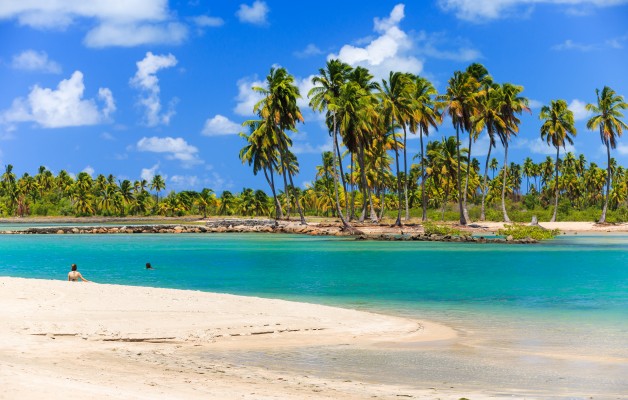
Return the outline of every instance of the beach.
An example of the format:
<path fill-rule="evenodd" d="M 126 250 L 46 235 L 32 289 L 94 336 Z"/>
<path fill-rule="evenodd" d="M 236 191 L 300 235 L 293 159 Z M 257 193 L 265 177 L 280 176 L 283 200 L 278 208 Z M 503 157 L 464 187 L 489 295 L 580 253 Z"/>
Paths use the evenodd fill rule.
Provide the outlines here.
<path fill-rule="evenodd" d="M 204 361 L 199 355 L 206 352 L 248 348 L 262 349 L 295 348 L 306 346 L 340 345 L 366 347 L 448 340 L 457 335 L 451 328 L 434 323 L 317 305 L 259 298 L 167 289 L 2 277 L 0 281 L 0 379 L 3 383 L 0 399 L 49 399 L 87 398 L 96 399 L 233 399 L 237 398 L 266 399 L 330 399 L 397 398 L 401 395 L 414 398 L 459 398 L 464 393 L 438 388 L 421 390 L 359 382 L 338 381 L 303 375 L 297 371 L 279 374 L 270 370 Z M 474 392 L 474 399 L 485 396 Z"/>

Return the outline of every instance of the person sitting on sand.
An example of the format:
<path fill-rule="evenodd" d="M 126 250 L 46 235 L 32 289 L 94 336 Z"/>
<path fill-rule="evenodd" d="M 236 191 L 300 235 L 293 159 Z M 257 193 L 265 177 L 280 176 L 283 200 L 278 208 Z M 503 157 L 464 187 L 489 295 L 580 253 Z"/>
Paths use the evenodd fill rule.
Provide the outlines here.
<path fill-rule="evenodd" d="M 85 282 L 89 282 L 89 281 L 85 279 L 79 271 L 77 271 L 77 265 L 72 263 L 71 268 L 71 272 L 68 273 L 68 281 L 76 282 L 80 279 Z"/>
<path fill-rule="evenodd" d="M 146 269 L 153 269 L 150 263 L 146 263 Z"/>

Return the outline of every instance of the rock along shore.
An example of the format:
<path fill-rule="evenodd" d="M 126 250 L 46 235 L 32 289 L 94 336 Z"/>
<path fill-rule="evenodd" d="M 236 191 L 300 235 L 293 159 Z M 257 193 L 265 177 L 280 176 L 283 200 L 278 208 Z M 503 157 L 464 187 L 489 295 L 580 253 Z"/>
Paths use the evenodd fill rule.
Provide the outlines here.
<path fill-rule="evenodd" d="M 166 233 L 170 234 L 197 233 L 272 233 L 303 234 L 317 236 L 349 236 L 359 240 L 394 241 L 422 241 L 445 242 L 490 243 L 526 244 L 539 242 L 530 238 L 521 239 L 484 237 L 467 235 L 461 236 L 425 234 L 421 226 L 411 227 L 403 227 L 404 232 L 398 228 L 388 229 L 382 227 L 378 230 L 355 235 L 343 230 L 336 224 L 317 224 L 301 225 L 296 222 L 265 219 L 215 219 L 206 222 L 205 225 L 163 224 L 112 226 L 69 226 L 47 227 L 32 227 L 21 230 L 0 231 L 0 234 L 125 234 L 151 234 Z"/>

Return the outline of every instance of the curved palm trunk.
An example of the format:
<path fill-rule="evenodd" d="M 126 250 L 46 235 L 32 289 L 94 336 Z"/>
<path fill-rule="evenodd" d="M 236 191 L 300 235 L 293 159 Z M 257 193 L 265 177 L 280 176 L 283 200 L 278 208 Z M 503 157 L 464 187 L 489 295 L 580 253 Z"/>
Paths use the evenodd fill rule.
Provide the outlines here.
<path fill-rule="evenodd" d="M 286 175 L 287 173 L 287 168 L 284 161 L 283 152 L 282 150 L 279 151 L 280 159 L 280 163 L 282 167 L 282 175 L 284 183 L 284 191 L 286 198 L 286 208 L 287 220 L 290 220 L 291 209 L 287 179 Z"/>
<path fill-rule="evenodd" d="M 502 207 L 504 222 L 511 222 L 507 214 L 505 203 L 505 199 L 506 185 L 508 172 L 507 165 L 508 145 L 507 141 L 505 141 L 504 150 L 505 150 L 505 154 L 503 170 L 504 171 L 503 175 L 502 198 L 501 197 L 502 203 Z"/>
<path fill-rule="evenodd" d="M 337 214 L 341 220 L 344 229 L 354 230 L 353 229 L 350 224 L 349 225 L 344 216 L 340 205 L 340 201 L 338 189 L 338 182 L 336 166 L 337 166 L 337 159 L 336 152 L 332 150 L 333 160 L 333 169 L 332 173 L 334 184 L 335 199 L 336 205 L 336 210 Z M 334 111 L 333 116 L 333 137 L 334 145 L 336 149 L 338 148 L 337 139 L 337 128 L 336 115 Z"/>
<path fill-rule="evenodd" d="M 611 179 L 611 167 L 610 146 L 607 140 L 606 144 L 607 152 L 607 175 L 606 194 L 605 198 L 601 217 L 598 223 L 605 223 L 607 210 L 608 206 L 608 201 L 610 193 Z"/>
<path fill-rule="evenodd" d="M 307 225 L 302 208 L 300 204 L 300 200 L 299 193 L 296 189 L 293 182 L 292 174 L 288 172 L 289 181 L 290 179 L 290 184 L 293 189 L 295 192 L 295 196 L 297 207 L 298 212 L 300 217 L 300 221 L 301 225 Z"/>
<path fill-rule="evenodd" d="M 371 212 L 370 217 L 372 220 L 376 220 L 376 215 L 375 215 L 371 199 L 370 190 L 368 186 L 364 165 L 364 149 L 361 144 L 359 148 L 358 159 L 358 163 L 360 170 L 360 175 L 363 197 L 362 214 L 361 212 L 360 222 L 363 222 L 366 217 L 367 206 L 370 204 Z"/>
<path fill-rule="evenodd" d="M 403 179 L 404 186 L 405 208 L 405 219 L 407 222 L 410 218 L 409 212 L 408 193 L 408 184 L 407 161 L 407 135 L 405 123 L 403 124 L 404 138 L 404 147 L 403 151 L 404 165 L 404 181 Z"/>
<path fill-rule="evenodd" d="M 559 196 L 559 181 L 558 170 L 559 150 L 559 146 L 556 146 L 557 150 L 556 156 L 555 171 L 555 204 L 552 217 L 551 218 L 550 222 L 556 222 L 558 204 Z"/>
<path fill-rule="evenodd" d="M 421 186 L 422 208 L 422 221 L 427 221 L 427 200 L 425 190 L 425 181 L 426 177 L 425 175 L 424 154 L 423 135 L 423 131 L 421 127 L 420 131 L 420 135 L 421 157 Z"/>
<path fill-rule="evenodd" d="M 398 213 L 396 221 L 394 225 L 397 226 L 402 226 L 401 219 L 401 212 L 403 204 L 402 201 L 401 194 L 402 187 L 400 173 L 399 157 L 399 153 L 394 131 L 394 119 L 393 117 L 391 127 L 393 139 L 396 163 L 397 181 L 398 208 Z"/>
<path fill-rule="evenodd" d="M 472 138 L 473 134 L 469 133 L 469 143 L 468 154 L 467 171 L 465 180 L 465 184 L 463 192 L 463 211 L 464 217 L 466 221 L 470 221 L 467 208 L 467 197 L 469 181 L 471 168 L 471 158 Z"/>
<path fill-rule="evenodd" d="M 466 220 L 464 215 L 462 199 L 461 182 L 461 175 L 460 171 L 461 166 L 460 151 L 459 128 L 457 125 L 456 130 L 456 137 L 457 143 L 456 141 L 457 153 L 457 178 L 458 200 L 459 205 L 460 223 L 462 225 L 466 225 Z"/>
<path fill-rule="evenodd" d="M 283 212 L 281 206 L 277 197 L 274 185 L 274 176 L 272 171 L 272 167 L 273 166 L 269 167 L 270 173 L 270 178 L 266 168 L 263 168 L 264 174 L 267 181 L 271 189 L 276 210 L 275 211 L 276 215 L 276 219 L 282 219 L 283 217 Z"/>
<path fill-rule="evenodd" d="M 354 179 L 353 180 L 354 172 L 354 154 L 350 152 L 351 162 L 351 166 L 350 185 L 351 193 L 350 212 L 349 219 L 350 221 L 354 219 L 355 219 L 355 200 Z"/>
<path fill-rule="evenodd" d="M 485 167 L 484 179 L 483 180 L 482 195 L 481 214 L 480 219 L 481 221 L 485 221 L 485 200 L 488 190 L 487 184 L 488 178 L 488 172 L 490 156 L 491 154 L 492 146 L 489 142 L 489 148 L 486 160 Z"/>
<path fill-rule="evenodd" d="M 337 154 L 338 163 L 340 170 L 340 175 L 342 186 L 344 190 L 345 213 L 350 214 L 349 206 L 348 193 L 342 162 L 342 157 L 340 151 L 339 142 L 336 135 L 334 142 L 334 144 Z M 350 215 L 349 217 L 350 220 Z"/>

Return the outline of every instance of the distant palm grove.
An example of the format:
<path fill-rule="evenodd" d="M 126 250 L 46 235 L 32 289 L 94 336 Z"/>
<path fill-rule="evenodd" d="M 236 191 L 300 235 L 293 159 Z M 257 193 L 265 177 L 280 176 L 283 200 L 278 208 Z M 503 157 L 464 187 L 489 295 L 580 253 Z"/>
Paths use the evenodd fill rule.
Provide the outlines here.
<path fill-rule="evenodd" d="M 586 128 L 598 133 L 607 153 L 606 169 L 588 162 L 582 154 L 565 153 L 566 144 L 573 144 L 577 134 L 572 113 L 564 100 L 557 99 L 542 107 L 539 116 L 542 122 L 539 135 L 556 153 L 537 164 L 528 157 L 520 164 L 508 160 L 508 150 L 518 134 L 521 114 L 531 112 L 521 86 L 495 82 L 482 64 L 472 64 L 464 71 L 456 71 L 449 81 L 445 92 L 439 94 L 427 79 L 407 73 L 393 72 L 379 84 L 365 67 L 353 68 L 339 60 L 330 60 L 312 80 L 314 86 L 307 95 L 314 111 L 323 112 L 332 142 L 332 150 L 324 152 L 314 180 L 305 190 L 293 185 L 299 166 L 288 132 L 296 132 L 298 123 L 304 122 L 297 101 L 301 95 L 293 77 L 283 68 L 272 68 L 263 87 L 252 88 L 263 97 L 254 107 L 256 119 L 244 122 L 247 131 L 240 134 L 246 142 L 239 155 L 242 162 L 251 166 L 254 174 L 264 176 L 270 192 L 245 188 L 239 193 L 224 191 L 219 197 L 210 189 L 166 193 L 166 183 L 159 174 L 150 181 L 117 181 L 113 175 L 92 177 L 83 172 L 72 178 L 65 170 L 56 175 L 42 166 L 35 175 L 14 176 L 12 165 L 6 166 L 0 180 L 0 216 L 48 215 L 113 216 L 138 215 L 182 216 L 188 214 L 217 215 L 270 216 L 281 219 L 297 216 L 304 224 L 307 216 L 337 217 L 348 230 L 353 221 L 377 221 L 390 216 L 398 226 L 411 219 L 455 220 L 463 225 L 475 220 L 528 221 L 534 214 L 541 220 L 628 221 L 628 178 L 624 169 L 610 156 L 625 128 L 622 111 L 628 107 L 623 98 L 608 87 L 595 91 L 595 101 L 585 106 L 591 115 Z M 473 144 L 482 132 L 487 132 L 490 145 L 486 159 L 479 160 L 472 156 Z M 428 138 L 443 122 L 444 116 L 453 126 L 457 135 L 429 142 Z M 419 154 L 407 154 L 407 135 L 419 135 L 420 150 Z M 496 145 L 504 149 L 503 161 L 490 156 Z"/>

